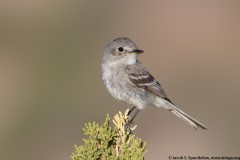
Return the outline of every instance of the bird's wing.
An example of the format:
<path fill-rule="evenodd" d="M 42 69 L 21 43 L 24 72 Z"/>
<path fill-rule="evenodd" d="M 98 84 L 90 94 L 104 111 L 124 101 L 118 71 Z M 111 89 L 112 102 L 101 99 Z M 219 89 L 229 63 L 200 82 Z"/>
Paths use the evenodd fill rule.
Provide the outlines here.
<path fill-rule="evenodd" d="M 145 91 L 149 92 L 166 100 L 172 103 L 167 97 L 167 96 L 159 82 L 156 81 L 154 77 L 150 74 L 140 62 L 135 63 L 137 64 L 132 65 L 128 65 L 126 68 L 128 74 L 128 78 L 132 83 L 134 85 L 145 90 Z"/>

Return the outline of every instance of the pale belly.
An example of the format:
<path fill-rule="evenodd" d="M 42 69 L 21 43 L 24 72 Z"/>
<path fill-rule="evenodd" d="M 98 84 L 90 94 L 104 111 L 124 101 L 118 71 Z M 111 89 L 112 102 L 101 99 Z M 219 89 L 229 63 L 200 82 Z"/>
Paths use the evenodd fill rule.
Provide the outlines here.
<path fill-rule="evenodd" d="M 118 82 L 113 83 L 109 81 L 106 81 L 105 85 L 109 93 L 116 99 L 125 103 L 130 104 L 139 108 L 139 109 L 143 109 L 146 105 L 151 104 L 152 101 L 154 101 L 154 97 L 153 96 L 142 89 L 134 86 L 128 86 L 133 84 Z"/>
<path fill-rule="evenodd" d="M 126 73 L 122 72 L 119 72 L 115 69 L 118 67 L 111 67 L 107 66 L 105 70 L 103 68 L 103 74 L 102 78 L 106 87 L 108 91 L 114 98 L 118 100 L 137 107 L 140 109 L 144 108 L 145 106 L 150 104 L 151 106 L 155 100 L 155 98 L 151 93 L 147 92 L 141 88 L 138 87 L 133 85 L 124 74 Z"/>

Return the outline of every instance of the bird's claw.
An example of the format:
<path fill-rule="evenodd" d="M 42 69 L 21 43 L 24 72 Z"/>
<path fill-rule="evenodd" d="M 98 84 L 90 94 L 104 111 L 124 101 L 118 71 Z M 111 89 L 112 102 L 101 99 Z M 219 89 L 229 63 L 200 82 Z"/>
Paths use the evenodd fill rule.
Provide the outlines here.
<path fill-rule="evenodd" d="M 129 119 L 126 123 L 124 127 L 125 127 L 125 132 L 129 134 L 133 133 L 132 132 L 131 126 L 133 123 L 133 119 L 131 119 L 133 118 Z"/>

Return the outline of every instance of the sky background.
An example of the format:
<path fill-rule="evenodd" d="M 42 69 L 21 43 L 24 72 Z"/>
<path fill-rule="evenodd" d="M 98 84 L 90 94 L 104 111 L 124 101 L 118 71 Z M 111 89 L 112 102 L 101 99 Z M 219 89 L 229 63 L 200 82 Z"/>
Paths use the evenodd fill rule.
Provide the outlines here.
<path fill-rule="evenodd" d="M 2 0 L 0 4 L 0 143 L 0 159 L 9 160 L 17 159 L 22 160 L 68 160 L 74 149 L 74 144 L 81 145 L 84 135 L 82 129 L 84 123 L 95 121 L 102 123 L 107 113 L 112 117 L 119 111 L 123 112 L 131 106 L 115 101 L 105 89 L 101 79 L 101 57 L 104 45 L 117 37 L 127 36 L 136 42 L 137 46 L 145 52 L 138 57 L 141 61 L 162 85 L 170 98 L 177 106 L 207 126 L 208 130 L 195 130 L 171 113 L 162 109 L 148 107 L 136 117 L 135 122 L 138 126 L 135 134 L 147 143 L 147 150 L 146 159 L 156 160 L 161 159 L 168 159 L 168 156 L 239 156 L 240 132 L 240 104 L 239 100 L 240 86 L 240 0 L 211 0 L 207 1 L 197 0 L 174 0 L 146 1 L 142 0 L 104 1 L 83 0 L 79 1 L 69 0 L 50 1 L 46 0 Z"/>

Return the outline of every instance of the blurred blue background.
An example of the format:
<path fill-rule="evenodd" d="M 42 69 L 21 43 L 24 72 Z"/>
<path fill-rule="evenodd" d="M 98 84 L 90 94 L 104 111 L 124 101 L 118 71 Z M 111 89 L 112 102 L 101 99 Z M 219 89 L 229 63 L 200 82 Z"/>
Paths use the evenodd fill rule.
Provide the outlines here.
<path fill-rule="evenodd" d="M 228 1 L 222 0 L 200 1 L 183 0 L 137 1 L 83 1 L 12 0 L 6 1 L 2 0 L 0 4 L 0 134 L 0 159 L 39 160 L 57 159 L 62 160 L 70 159 L 70 155 L 74 150 L 74 144 L 80 145 L 84 136 L 82 130 L 84 123 L 95 121 L 102 123 L 107 113 L 112 116 L 120 110 L 124 111 L 131 106 L 117 102 L 106 92 L 101 79 L 101 57 L 104 45 L 115 38 L 123 36 L 127 36 L 136 42 L 139 48 L 145 51 L 140 57 L 141 61 L 163 86 L 169 97 L 176 105 L 208 127 L 207 131 L 200 130 L 196 131 L 187 124 L 169 112 L 164 110 L 150 107 L 141 112 L 135 120 L 137 126 L 136 135 L 147 142 L 147 151 L 146 159 L 166 159 L 170 156 L 188 155 L 193 156 L 239 156 L 240 132 L 239 118 L 240 108 L 239 96 L 240 92 L 240 1 L 234 0 Z"/>

